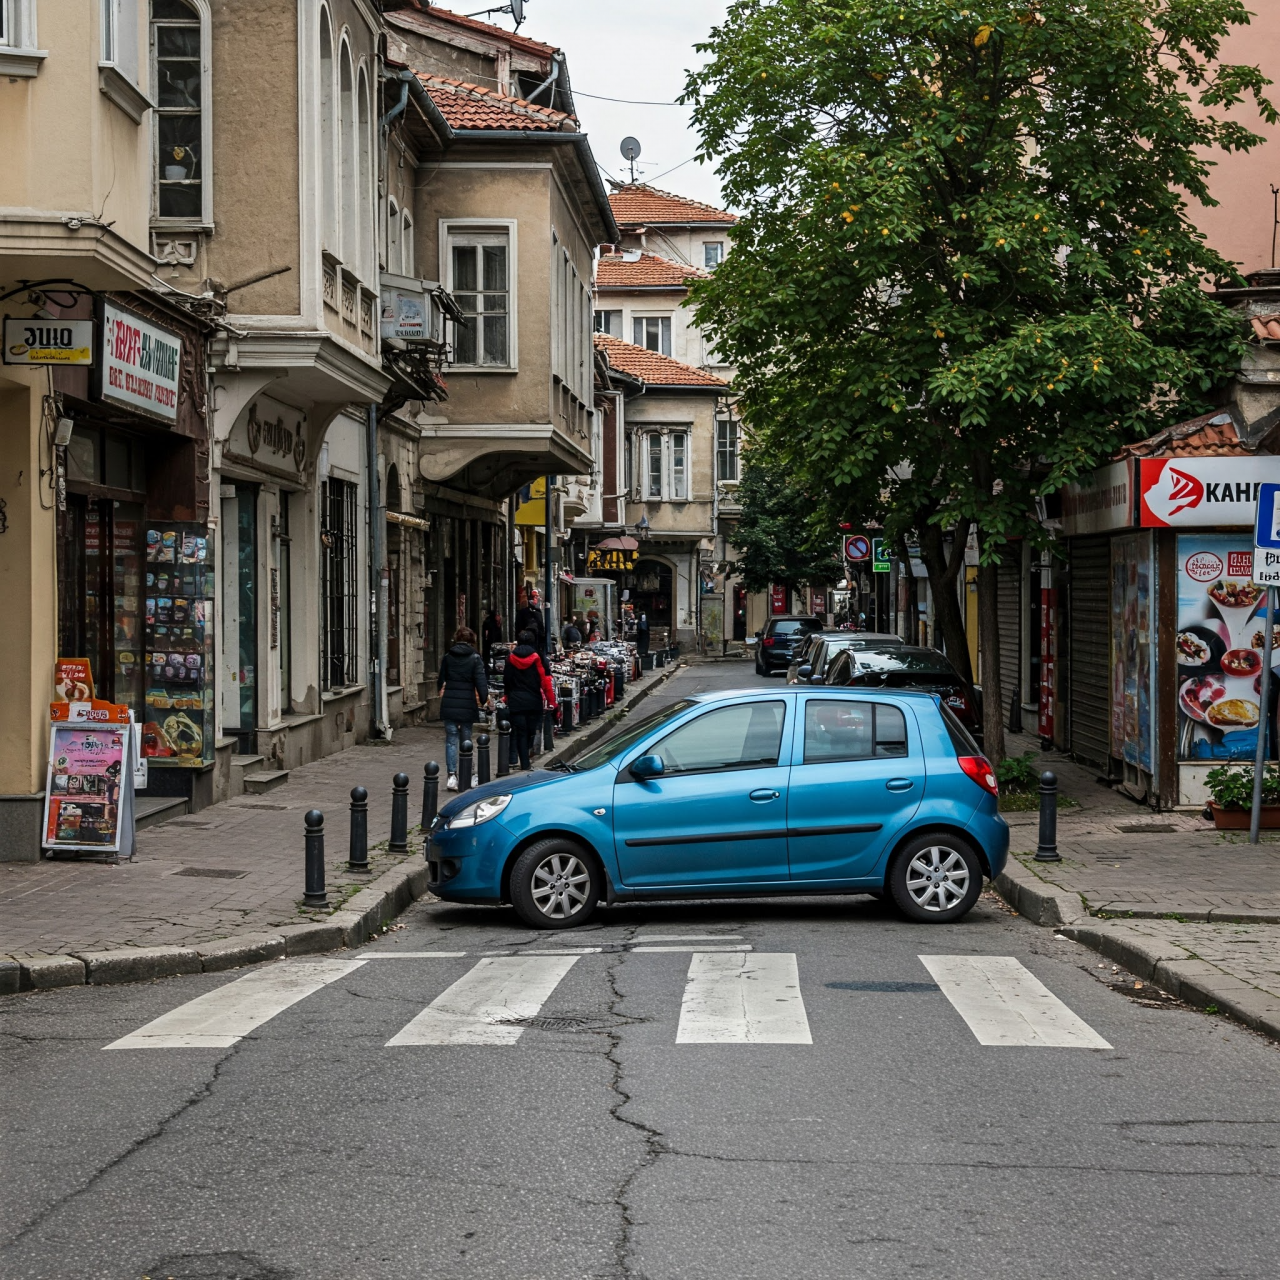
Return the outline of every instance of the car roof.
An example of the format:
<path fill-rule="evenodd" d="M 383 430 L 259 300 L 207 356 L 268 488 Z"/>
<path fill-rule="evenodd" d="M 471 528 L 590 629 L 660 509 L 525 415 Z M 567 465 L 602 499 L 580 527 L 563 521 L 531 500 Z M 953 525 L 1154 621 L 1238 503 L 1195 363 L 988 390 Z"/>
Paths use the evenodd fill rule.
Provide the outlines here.
<path fill-rule="evenodd" d="M 878 700 L 888 696 L 936 702 L 937 694 L 928 691 L 907 689 L 840 686 L 784 686 L 777 688 L 763 688 L 757 686 L 690 694 L 687 701 L 704 704 L 747 697 L 763 697 L 770 700 L 780 697 L 794 698 L 802 695 L 833 696 Z"/>

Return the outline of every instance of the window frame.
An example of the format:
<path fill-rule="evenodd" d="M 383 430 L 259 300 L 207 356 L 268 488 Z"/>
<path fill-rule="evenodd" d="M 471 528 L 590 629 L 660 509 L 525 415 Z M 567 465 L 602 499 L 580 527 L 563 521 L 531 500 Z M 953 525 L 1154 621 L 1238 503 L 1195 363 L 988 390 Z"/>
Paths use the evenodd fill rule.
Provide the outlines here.
<path fill-rule="evenodd" d="M 151 13 L 151 0 L 144 0 L 148 7 L 148 51 L 150 75 L 157 97 L 152 113 L 151 134 L 152 189 L 151 194 L 151 226 L 157 230 L 213 230 L 212 156 L 213 147 L 212 95 L 210 82 L 211 66 L 211 14 L 207 0 L 185 0 L 194 11 L 193 18 L 199 30 L 200 96 L 198 112 L 200 123 L 200 164 L 201 211 L 198 216 L 161 216 L 159 212 L 160 177 L 159 160 L 159 129 L 162 116 L 169 110 L 159 106 L 156 30 L 158 26 L 189 26 L 170 19 L 155 19 Z"/>
<path fill-rule="evenodd" d="M 322 484 L 321 505 L 321 591 L 322 623 L 320 636 L 322 689 L 326 692 L 340 692 L 360 684 L 359 623 L 357 613 L 360 591 L 359 484 L 331 474 Z M 341 669 L 341 683 L 334 679 L 337 663 Z M 336 511 L 338 515 L 338 528 L 331 522 Z M 331 539 L 327 545 L 323 539 L 326 535 Z"/>
<path fill-rule="evenodd" d="M 725 245 L 723 240 L 702 242 L 704 251 L 704 269 L 713 270 L 724 262 L 725 256 Z M 712 250 L 716 250 L 714 261 L 710 260 Z"/>
<path fill-rule="evenodd" d="M 668 478 L 669 484 L 668 501 L 683 502 L 689 501 L 690 488 L 689 481 L 689 464 L 690 432 L 685 429 L 673 429 L 667 433 L 668 445 Z"/>
<path fill-rule="evenodd" d="M 632 345 L 638 346 L 672 359 L 672 313 L 643 313 L 637 314 L 633 312 L 631 316 L 633 341 Z M 648 347 L 646 333 L 644 341 L 635 341 L 637 326 L 647 326 L 650 321 L 658 323 L 658 347 Z M 665 338 L 665 349 L 662 347 Z"/>
<path fill-rule="evenodd" d="M 870 761 L 910 759 L 912 752 L 912 740 L 905 710 L 897 704 L 879 699 L 828 697 L 818 695 L 805 699 L 798 738 L 798 751 L 793 759 L 794 766 L 857 763 Z M 809 710 L 824 704 L 852 706 L 871 708 L 872 719 L 869 754 L 835 756 L 811 760 L 807 758 Z M 881 707 L 890 710 L 901 719 L 906 750 L 899 754 L 879 753 L 879 717 Z"/>
<path fill-rule="evenodd" d="M 593 310 L 593 332 L 622 339 L 623 315 L 623 310 L 619 308 L 601 308 Z M 609 326 L 611 317 L 616 317 L 617 333 Z M 599 322 L 603 319 L 603 325 Z"/>
<path fill-rule="evenodd" d="M 37 0 L 0 0 L 0 74 L 16 78 L 31 78 L 37 75 L 41 65 L 47 57 L 47 51 L 37 48 Z"/>
<path fill-rule="evenodd" d="M 645 502 L 692 502 L 692 451 L 694 435 L 692 423 L 658 425 L 638 424 L 634 434 L 641 437 L 639 452 L 638 499 Z M 660 485 L 657 494 L 653 490 L 654 441 L 658 443 Z M 682 441 L 682 484 L 677 486 L 677 440 Z"/>
<path fill-rule="evenodd" d="M 786 747 L 786 735 L 788 724 L 787 698 L 781 697 L 755 699 L 745 703 L 731 703 L 726 706 L 714 706 L 707 709 L 702 714 L 690 717 L 644 748 L 642 755 L 657 754 L 660 747 L 672 737 L 712 716 L 749 707 L 774 705 L 781 708 L 781 722 L 779 726 L 777 755 L 772 762 L 752 761 L 692 768 L 664 769 L 663 778 L 683 777 L 713 773 L 723 773 L 785 767 L 782 763 Z"/>
<path fill-rule="evenodd" d="M 716 482 L 737 483 L 740 479 L 741 424 L 736 416 L 716 417 Z M 733 474 L 724 474 L 731 469 Z M 731 462 L 731 468 L 725 464 Z"/>
<path fill-rule="evenodd" d="M 390 196 L 387 202 L 386 229 L 386 269 L 390 274 L 403 275 L 402 269 L 401 210 L 394 196 Z"/>
<path fill-rule="evenodd" d="M 437 278 L 445 282 L 445 289 L 456 296 L 453 268 L 453 250 L 455 245 L 482 244 L 484 236 L 504 236 L 507 249 L 507 364 L 465 364 L 451 360 L 447 367 L 454 370 L 479 373 L 511 374 L 519 372 L 518 341 L 518 307 L 519 293 L 517 220 L 485 218 L 440 218 L 438 222 L 439 261 Z M 478 334 L 477 352 L 482 351 Z"/>

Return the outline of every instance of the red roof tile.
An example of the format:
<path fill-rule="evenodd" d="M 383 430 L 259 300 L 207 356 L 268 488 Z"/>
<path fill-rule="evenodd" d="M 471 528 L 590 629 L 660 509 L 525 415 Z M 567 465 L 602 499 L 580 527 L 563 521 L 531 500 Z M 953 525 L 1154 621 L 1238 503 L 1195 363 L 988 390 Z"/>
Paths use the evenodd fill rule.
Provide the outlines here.
<path fill-rule="evenodd" d="M 609 335 L 595 333 L 594 338 L 596 348 L 604 352 L 611 367 L 654 386 L 729 387 L 725 381 L 711 374 L 640 346 L 635 345 Z"/>
<path fill-rule="evenodd" d="M 600 288 L 665 287 L 684 288 L 690 279 L 705 278 L 709 273 L 701 269 L 677 263 L 652 253 L 640 253 L 638 257 L 633 253 L 602 254 L 597 264 L 596 285 Z"/>
<path fill-rule="evenodd" d="M 384 17 L 396 25 L 407 27 L 425 34 L 431 34 L 429 19 L 438 19 L 460 27 L 472 30 L 487 37 L 499 39 L 513 49 L 518 49 L 539 57 L 548 58 L 556 52 L 555 48 L 494 25 L 442 8 L 437 4 L 432 4 L 425 11 L 399 10 L 386 13 Z"/>
<path fill-rule="evenodd" d="M 1125 446 L 1115 455 L 1117 459 L 1130 458 L 1177 457 L 1244 456 L 1255 452 L 1260 441 L 1251 446 L 1240 439 L 1233 417 L 1228 412 L 1219 410 L 1170 427 L 1145 440 Z"/>
<path fill-rule="evenodd" d="M 568 114 L 468 82 L 420 72 L 418 77 L 452 129 L 469 130 L 516 130 L 557 132 L 576 131 L 576 121 Z"/>
<path fill-rule="evenodd" d="M 614 190 L 609 197 L 616 221 L 622 226 L 635 226 L 649 224 L 668 224 L 677 225 L 700 224 L 731 225 L 737 222 L 735 215 L 700 202 L 670 193 L 639 183 L 624 185 Z"/>

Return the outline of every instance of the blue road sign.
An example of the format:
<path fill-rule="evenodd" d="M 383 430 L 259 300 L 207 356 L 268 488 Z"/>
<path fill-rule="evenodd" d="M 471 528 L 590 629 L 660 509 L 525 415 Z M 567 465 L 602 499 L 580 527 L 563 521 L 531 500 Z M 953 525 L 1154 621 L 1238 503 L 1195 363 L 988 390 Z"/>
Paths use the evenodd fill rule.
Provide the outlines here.
<path fill-rule="evenodd" d="M 1259 487 L 1257 500 L 1255 534 L 1255 545 L 1259 548 L 1267 548 L 1280 550 L 1280 483 L 1261 483 Z"/>

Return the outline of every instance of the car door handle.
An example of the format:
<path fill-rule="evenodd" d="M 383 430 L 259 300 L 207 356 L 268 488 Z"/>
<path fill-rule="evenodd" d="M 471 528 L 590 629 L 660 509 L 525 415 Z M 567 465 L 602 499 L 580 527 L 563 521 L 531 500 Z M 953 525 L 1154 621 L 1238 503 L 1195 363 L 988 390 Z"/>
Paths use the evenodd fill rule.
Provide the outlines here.
<path fill-rule="evenodd" d="M 766 802 L 780 797 L 780 792 L 776 790 L 766 788 L 754 790 L 749 794 L 749 798 L 753 801 L 758 802 Z"/>
<path fill-rule="evenodd" d="M 888 790 L 898 792 L 903 792 L 908 791 L 913 788 L 914 784 L 913 780 L 905 778 L 894 778 L 887 781 L 885 785 Z"/>

